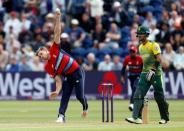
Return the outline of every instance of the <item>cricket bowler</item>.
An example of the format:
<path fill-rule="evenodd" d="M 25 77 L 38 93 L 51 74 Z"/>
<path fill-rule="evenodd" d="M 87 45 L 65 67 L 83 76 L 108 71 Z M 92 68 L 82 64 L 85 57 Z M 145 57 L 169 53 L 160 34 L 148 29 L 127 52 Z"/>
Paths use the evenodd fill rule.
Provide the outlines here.
<path fill-rule="evenodd" d="M 59 118 L 55 121 L 59 123 L 64 123 L 65 121 L 65 114 L 68 104 L 73 88 L 75 88 L 75 91 L 77 99 L 79 100 L 82 105 L 83 109 L 82 116 L 86 116 L 88 112 L 87 113 L 88 107 L 87 100 L 84 94 L 84 71 L 80 68 L 78 63 L 73 58 L 60 48 L 60 44 L 61 26 L 61 14 L 59 9 L 57 9 L 55 13 L 55 23 L 54 34 L 54 38 L 52 46 L 48 49 L 45 47 L 41 47 L 37 50 L 36 55 L 40 57 L 41 59 L 46 61 L 45 66 L 45 70 L 51 77 L 55 79 L 56 89 L 55 91 L 51 92 L 50 98 L 54 98 L 59 95 L 59 94 L 62 88 L 62 96 L 59 109 L 58 117 Z"/>
<path fill-rule="evenodd" d="M 154 97 L 158 106 L 160 114 L 161 119 L 158 124 L 166 124 L 169 120 L 168 104 L 165 99 L 163 89 L 163 82 L 162 73 L 163 75 L 161 64 L 160 66 L 161 58 L 161 50 L 159 44 L 155 42 L 150 41 L 146 38 L 149 36 L 150 32 L 148 28 L 144 26 L 140 26 L 137 30 L 137 36 L 139 40 L 140 45 L 139 46 L 139 52 L 143 60 L 143 69 L 141 73 L 140 78 L 138 85 L 138 87 L 135 92 L 134 97 L 134 104 L 133 113 L 132 117 L 124 119 L 127 121 L 131 123 L 138 124 L 142 124 L 142 110 L 143 106 L 144 98 L 149 89 L 152 84 L 154 88 Z"/>

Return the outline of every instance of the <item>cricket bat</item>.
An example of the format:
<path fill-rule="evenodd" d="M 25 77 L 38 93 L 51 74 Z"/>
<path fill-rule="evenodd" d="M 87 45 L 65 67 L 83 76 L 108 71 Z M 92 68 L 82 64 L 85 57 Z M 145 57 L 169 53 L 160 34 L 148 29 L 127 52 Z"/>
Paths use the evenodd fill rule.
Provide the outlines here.
<path fill-rule="evenodd" d="M 142 116 L 143 124 L 148 124 L 149 120 L 148 119 L 148 99 L 146 97 L 144 100 L 144 104 L 142 112 Z"/>

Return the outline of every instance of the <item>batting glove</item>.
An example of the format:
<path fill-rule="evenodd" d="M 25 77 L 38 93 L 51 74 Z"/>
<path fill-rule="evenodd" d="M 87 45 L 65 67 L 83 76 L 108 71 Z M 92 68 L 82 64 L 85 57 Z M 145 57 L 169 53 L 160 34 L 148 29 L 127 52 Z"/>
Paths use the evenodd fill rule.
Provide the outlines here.
<path fill-rule="evenodd" d="M 147 81 L 152 81 L 150 80 L 154 77 L 155 73 L 156 70 L 154 69 L 152 69 L 147 73 L 146 77 Z"/>

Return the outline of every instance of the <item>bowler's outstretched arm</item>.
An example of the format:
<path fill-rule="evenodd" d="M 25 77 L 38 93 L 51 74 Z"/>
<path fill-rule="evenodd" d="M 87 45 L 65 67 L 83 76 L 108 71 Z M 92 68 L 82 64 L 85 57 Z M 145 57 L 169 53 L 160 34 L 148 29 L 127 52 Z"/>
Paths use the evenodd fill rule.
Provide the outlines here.
<path fill-rule="evenodd" d="M 55 16 L 55 21 L 54 34 L 54 41 L 56 44 L 60 44 L 60 40 L 61 30 L 61 13 L 59 9 L 56 9 Z"/>

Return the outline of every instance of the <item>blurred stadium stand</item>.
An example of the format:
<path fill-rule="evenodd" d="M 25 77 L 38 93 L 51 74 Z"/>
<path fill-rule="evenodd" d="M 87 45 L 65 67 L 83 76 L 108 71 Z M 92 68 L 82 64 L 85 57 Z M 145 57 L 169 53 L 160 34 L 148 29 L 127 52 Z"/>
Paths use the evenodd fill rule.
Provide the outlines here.
<path fill-rule="evenodd" d="M 52 43 L 54 24 L 54 12 L 57 7 L 61 9 L 63 22 L 62 25 L 62 32 L 68 33 L 69 37 L 66 38 L 65 44 L 67 43 L 71 45 L 62 45 L 61 47 L 75 58 L 80 60 L 80 64 L 82 65 L 88 61 L 86 57 L 89 53 L 93 53 L 95 55 L 97 64 L 103 60 L 105 55 L 109 54 L 112 58 L 115 54 L 121 57 L 121 63 L 128 52 L 129 48 L 131 44 L 138 46 L 138 42 L 135 36 L 135 27 L 143 24 L 144 23 L 148 23 L 150 30 L 153 35 L 151 40 L 157 41 L 161 46 L 164 53 L 163 57 L 168 58 L 172 56 L 173 60 L 164 59 L 163 66 L 163 70 L 183 70 L 184 66 L 182 62 L 181 63 L 173 64 L 176 59 L 184 60 L 184 50 L 180 48 L 184 46 L 184 0 L 15 0 L 8 0 L 4 1 L 2 0 L 0 4 L 0 71 L 12 71 L 9 67 L 16 65 L 22 65 L 21 55 L 25 54 L 27 58 L 26 66 L 30 66 L 32 71 L 43 71 L 39 67 L 44 62 L 41 61 L 34 66 L 38 66 L 37 70 L 31 68 L 34 63 L 34 51 L 41 46 L 50 46 Z M 111 35 L 118 35 L 119 32 L 121 36 L 120 40 L 113 39 L 106 34 L 111 30 Z M 117 25 L 117 31 L 113 31 L 111 27 L 112 22 Z M 111 44 L 118 43 L 118 46 L 106 46 L 110 41 Z M 16 59 L 13 62 L 11 59 L 13 54 Z M 165 48 L 167 44 L 171 45 L 170 49 Z M 102 30 L 98 25 L 102 25 Z M 92 37 L 95 33 L 96 38 Z M 168 28 L 164 26 L 164 24 L 168 26 Z M 20 71 L 18 67 L 16 71 Z M 181 68 L 177 68 L 178 65 Z"/>

